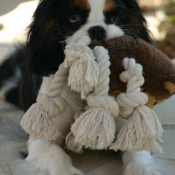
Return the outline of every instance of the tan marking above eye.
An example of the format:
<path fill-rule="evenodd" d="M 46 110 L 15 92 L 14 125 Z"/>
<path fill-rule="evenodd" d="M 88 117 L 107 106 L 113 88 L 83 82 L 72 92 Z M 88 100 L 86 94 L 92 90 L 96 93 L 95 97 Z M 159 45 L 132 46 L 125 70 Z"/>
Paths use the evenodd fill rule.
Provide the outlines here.
<path fill-rule="evenodd" d="M 106 0 L 105 5 L 104 11 L 109 12 L 116 8 L 116 5 L 114 1 L 112 0 Z"/>
<path fill-rule="evenodd" d="M 90 9 L 90 5 L 88 1 L 89 0 L 75 0 L 74 4 L 84 10 L 89 10 Z"/>

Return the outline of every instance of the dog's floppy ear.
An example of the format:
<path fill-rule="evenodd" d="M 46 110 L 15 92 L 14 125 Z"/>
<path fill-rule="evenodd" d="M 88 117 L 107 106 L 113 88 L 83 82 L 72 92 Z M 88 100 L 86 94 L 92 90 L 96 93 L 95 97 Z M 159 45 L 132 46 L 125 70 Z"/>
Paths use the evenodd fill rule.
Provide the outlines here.
<path fill-rule="evenodd" d="M 136 0 L 123 0 L 129 12 L 129 15 L 127 23 L 128 24 L 128 28 L 136 34 L 136 36 L 137 36 L 142 39 L 149 43 L 152 43 L 152 39 L 151 39 L 149 30 L 148 30 L 146 21 L 141 12 L 141 10 Z"/>
<path fill-rule="evenodd" d="M 28 67 L 31 73 L 38 75 L 48 76 L 49 75 L 54 73 L 58 70 L 58 66 L 62 63 L 64 59 L 63 46 L 60 41 L 64 40 L 63 36 L 59 36 L 60 32 L 58 26 L 59 26 L 59 22 L 57 18 L 56 17 L 57 5 L 55 5 L 56 1 L 50 0 L 42 0 L 39 4 L 33 16 L 33 20 L 29 27 L 27 46 L 27 61 Z"/>

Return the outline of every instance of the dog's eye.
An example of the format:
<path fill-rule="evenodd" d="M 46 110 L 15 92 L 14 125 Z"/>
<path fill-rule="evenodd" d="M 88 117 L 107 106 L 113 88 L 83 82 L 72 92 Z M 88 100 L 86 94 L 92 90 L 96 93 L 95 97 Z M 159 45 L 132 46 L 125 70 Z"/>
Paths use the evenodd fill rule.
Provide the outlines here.
<path fill-rule="evenodd" d="M 116 24 L 117 20 L 118 22 L 118 17 L 119 16 L 115 15 L 111 17 L 111 22 L 115 24 Z"/>
<path fill-rule="evenodd" d="M 74 14 L 70 16 L 70 22 L 75 23 L 75 22 L 79 22 L 80 20 L 80 16 L 76 14 Z"/>

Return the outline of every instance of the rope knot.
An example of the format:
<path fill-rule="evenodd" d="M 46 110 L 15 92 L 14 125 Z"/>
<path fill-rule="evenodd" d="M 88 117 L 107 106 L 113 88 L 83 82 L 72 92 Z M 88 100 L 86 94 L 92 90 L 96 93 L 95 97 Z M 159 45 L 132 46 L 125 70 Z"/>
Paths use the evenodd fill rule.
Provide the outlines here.
<path fill-rule="evenodd" d="M 134 93 L 122 93 L 118 95 L 117 100 L 118 103 L 120 107 L 120 114 L 122 118 L 128 119 L 128 117 L 132 114 L 136 107 L 143 106 L 147 103 L 148 99 L 147 95 L 141 92 L 136 92 Z"/>
<path fill-rule="evenodd" d="M 65 111 L 67 105 L 64 99 L 58 96 L 54 98 L 52 98 L 47 94 L 46 94 L 43 93 L 39 94 L 37 98 L 37 102 L 42 105 L 44 109 L 48 114 L 50 117 L 54 118 L 58 116 L 58 114 L 63 113 L 61 112 Z"/>
<path fill-rule="evenodd" d="M 87 46 L 90 42 L 90 38 L 88 40 L 86 36 L 84 40 L 83 38 L 78 41 L 78 43 L 72 43 L 66 46 L 65 52 L 65 59 L 64 64 L 65 68 L 69 67 L 70 69 L 69 74 L 68 85 L 71 86 L 71 89 L 77 92 L 81 93 L 81 98 L 83 99 L 92 91 L 95 89 L 98 83 L 99 69 L 98 63 L 97 65 L 96 59 L 91 49 Z"/>
<path fill-rule="evenodd" d="M 140 88 L 144 83 L 144 79 L 142 75 L 143 68 L 142 67 L 140 64 L 136 64 L 134 59 L 133 58 L 127 59 L 129 58 L 125 58 L 122 63 L 123 67 L 124 67 L 125 71 L 120 74 L 120 80 L 123 82 L 127 83 L 127 93 L 121 93 L 117 98 L 120 108 L 120 114 L 122 118 L 128 119 L 128 117 L 132 114 L 136 107 L 143 106 L 147 103 L 148 99 L 147 95 L 141 92 L 140 93 Z"/>
<path fill-rule="evenodd" d="M 115 99 L 113 98 L 115 97 L 109 96 L 101 96 L 97 95 L 95 96 L 92 94 L 87 97 L 88 108 L 96 108 L 100 107 L 105 109 L 109 111 L 111 116 L 114 117 L 114 118 L 118 116 L 119 112 L 119 108 L 117 103 Z"/>
<path fill-rule="evenodd" d="M 109 78 L 110 72 L 109 68 L 110 64 L 108 52 L 105 48 L 100 46 L 96 46 L 93 50 L 93 54 L 95 55 L 99 69 L 98 83 L 97 87 L 92 94 L 88 95 L 86 99 L 88 104 L 85 112 L 80 115 L 72 126 L 71 129 L 71 133 L 67 136 L 66 143 L 69 149 L 76 151 L 82 151 L 83 147 L 94 149 L 105 149 L 111 144 L 115 137 L 115 132 L 116 128 L 115 124 L 114 117 L 118 116 L 119 112 L 119 107 L 117 103 L 114 98 L 108 95 L 109 87 Z"/>
<path fill-rule="evenodd" d="M 126 93 L 122 93 L 117 97 L 117 101 L 120 107 L 120 113 L 121 117 L 128 119 L 127 123 L 122 128 L 118 136 L 116 142 L 109 148 L 116 150 L 138 150 L 161 151 L 161 147 L 156 141 L 156 139 L 160 140 L 162 135 L 163 130 L 159 121 L 155 113 L 149 108 L 145 104 L 147 103 L 148 99 L 147 95 L 141 92 L 140 91 L 140 86 L 142 86 L 144 82 L 144 79 L 142 75 L 142 65 L 136 64 L 133 58 L 130 59 L 126 58 L 123 60 L 123 66 L 126 71 L 122 73 L 120 77 L 122 81 L 127 83 L 127 89 Z"/>
<path fill-rule="evenodd" d="M 54 78 L 52 81 L 47 93 L 43 93 L 38 95 L 37 99 L 37 103 L 33 104 L 24 115 L 21 121 L 21 125 L 24 130 L 28 133 L 29 133 L 32 138 L 37 139 L 43 138 L 49 140 L 56 140 L 59 134 L 59 132 L 53 121 L 51 117 L 56 117 L 66 109 L 66 105 L 67 105 L 66 101 L 61 97 L 61 92 L 63 87 L 66 82 L 68 76 L 69 70 L 64 68 L 63 64 L 59 65 L 59 69 L 56 73 Z"/>
<path fill-rule="evenodd" d="M 142 75 L 142 66 L 138 64 L 135 65 L 137 66 L 129 70 L 125 71 L 120 74 L 120 80 L 121 80 L 126 83 L 131 79 L 131 77 L 135 76 L 136 80 L 140 80 Z"/>

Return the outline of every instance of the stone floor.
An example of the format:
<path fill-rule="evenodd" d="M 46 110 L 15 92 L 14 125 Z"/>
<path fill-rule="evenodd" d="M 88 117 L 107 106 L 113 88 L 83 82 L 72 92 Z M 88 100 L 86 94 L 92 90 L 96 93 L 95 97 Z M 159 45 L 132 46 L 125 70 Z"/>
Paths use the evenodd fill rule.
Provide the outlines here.
<path fill-rule="evenodd" d="M 21 42 L 25 41 L 26 38 L 24 34 L 25 32 L 25 28 L 29 23 L 32 13 L 36 7 L 37 1 L 17 0 L 0 0 L 0 61 L 6 56 L 10 54 L 15 48 L 14 46 Z M 21 172 L 21 174 L 15 174 L 15 171 L 12 167 L 12 156 L 15 150 L 26 150 L 26 142 L 28 137 L 22 130 L 19 125 L 23 112 L 11 105 L 0 100 L 0 175 L 25 175 L 25 172 Z M 160 163 L 161 171 L 162 175 L 175 175 L 175 106 L 175 95 L 173 97 L 159 105 L 157 105 L 154 109 L 159 117 L 165 131 L 163 137 L 164 142 L 161 144 L 163 149 L 163 154 L 153 154 Z M 117 154 L 113 152 L 97 151 L 87 151 L 83 154 L 77 154 L 69 153 L 73 159 L 73 163 L 82 170 L 89 175 L 98 175 L 96 174 L 105 175 L 109 174 L 112 175 L 120 175 L 120 172 L 122 165 L 120 158 L 120 154 Z"/>
<path fill-rule="evenodd" d="M 23 112 L 17 108 L 1 100 L 0 103 L 0 175 L 26 175 L 21 172 L 21 174 L 16 174 L 12 172 L 16 172 L 15 171 L 11 161 L 13 160 L 12 158 L 14 155 L 14 151 L 26 151 L 26 142 L 29 136 L 23 132 L 19 125 L 22 115 L 23 117 Z M 175 104 L 175 95 L 173 97 L 161 104 L 155 107 L 154 109 L 159 117 L 161 122 L 163 125 L 165 131 L 163 137 L 164 142 L 161 145 L 163 149 L 163 154 L 154 154 L 154 156 L 159 163 L 161 168 L 160 172 L 164 175 L 174 175 L 175 173 L 175 129 L 175 121 L 174 117 L 175 109 L 173 105 Z M 104 175 L 108 174 L 115 175 L 120 175 L 122 166 L 121 157 L 119 153 L 112 152 L 98 151 L 86 151 L 82 154 L 76 154 L 69 152 L 67 153 L 72 157 L 74 165 L 84 171 L 88 175 L 98 175 L 96 174 Z"/>

